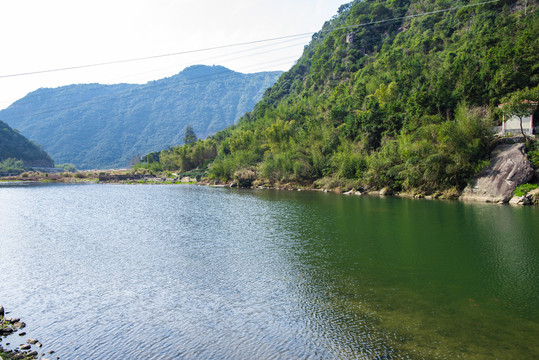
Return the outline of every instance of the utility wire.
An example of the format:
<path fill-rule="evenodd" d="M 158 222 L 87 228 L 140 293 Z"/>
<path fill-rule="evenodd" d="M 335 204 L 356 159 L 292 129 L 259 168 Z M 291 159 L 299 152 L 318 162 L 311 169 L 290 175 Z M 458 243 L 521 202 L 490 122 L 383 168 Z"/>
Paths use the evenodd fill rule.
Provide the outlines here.
<path fill-rule="evenodd" d="M 315 34 L 320 32 L 324 33 L 373 25 L 387 22 L 407 19 L 451 11 L 458 10 L 463 8 L 474 7 L 498 2 L 501 0 L 492 0 L 484 2 L 464 5 L 417 14 L 410 15 L 388 19 L 374 21 L 353 25 L 346 26 L 325 30 L 321 30 L 318 32 L 309 32 L 272 38 L 225 45 L 185 51 L 135 58 L 113 61 L 89 64 L 60 68 L 43 70 L 5 75 L 0 75 L 0 78 L 5 78 L 25 76 L 46 73 L 56 72 L 101 66 L 124 63 L 168 57 L 209 51 L 255 44 L 260 43 L 306 36 Z"/>
<path fill-rule="evenodd" d="M 161 58 L 207 51 L 216 50 L 259 43 L 299 37 L 314 34 L 312 33 L 304 33 L 302 34 L 298 34 L 268 39 L 258 40 L 248 42 L 225 45 L 200 49 L 164 54 L 128 59 L 106 62 L 59 68 L 14 74 L 0 75 L 0 78 L 4 78 L 24 76 L 45 73 L 56 72 L 86 68 L 117 64 L 131 62 Z"/>
<path fill-rule="evenodd" d="M 246 56 L 227 57 L 231 55 L 236 55 L 277 45 L 275 43 L 270 45 L 265 45 L 254 48 L 238 51 L 210 58 L 204 58 L 204 61 L 223 58 L 229 61 L 268 53 L 274 51 L 279 51 L 296 45 L 298 44 L 289 45 L 245 55 Z M 59 108 L 55 106 L 47 108 L 42 108 L 39 113 L 27 114 L 23 116 L 31 116 L 40 115 L 52 112 L 56 109 L 58 111 L 69 109 L 66 105 L 73 105 L 73 109 L 78 108 L 77 104 L 89 103 L 91 99 L 86 99 L 73 102 L 65 103 Z M 42 102 L 63 96 L 55 93 L 44 98 L 44 94 L 33 92 L 24 97 L 24 106 L 38 102 Z M 277 59 L 273 61 L 255 64 L 249 66 L 243 69 L 257 68 L 261 66 L 270 64 L 274 66 L 289 63 L 293 60 L 297 60 L 296 56 Z M 116 98 L 127 94 L 131 97 L 131 89 L 127 91 L 104 95 L 93 99 L 92 103 L 101 98 L 108 98 L 107 101 L 113 100 L 110 96 Z M 381 42 L 378 36 L 372 36 L 370 37 L 362 37 L 363 45 L 369 45 Z M 220 76 L 222 73 L 217 73 L 203 76 L 202 77 L 215 76 Z M 167 90 L 171 87 L 160 88 L 152 91 Z M 287 40 L 279 43 L 280 44 L 291 42 L 291 40 Z M 135 86 L 143 86 L 147 84 L 131 84 Z M 148 73 L 148 72 L 135 74 L 135 75 Z M 189 79 L 194 80 L 201 77 Z M 20 117 L 9 117 L 11 119 Z M 155 71 L 163 70 L 162 68 Z M 264 71 L 262 68 L 260 72 Z M 167 69 L 173 67 L 167 67 Z"/>
<path fill-rule="evenodd" d="M 129 90 L 122 92 L 107 94 L 96 97 L 73 102 L 64 103 L 63 106 L 59 107 L 54 106 L 42 109 L 38 112 L 30 114 L 23 114 L 16 116 L 7 116 L 1 120 L 6 121 L 22 118 L 31 117 L 68 110 L 76 110 L 82 108 L 88 104 L 100 104 L 108 102 L 117 101 L 120 97 L 123 101 L 128 98 L 144 97 L 150 93 L 154 93 L 163 92 L 169 90 L 179 90 L 183 87 L 205 83 L 213 80 L 217 78 L 224 79 L 238 74 L 238 73 L 228 69 L 212 74 L 198 76 L 176 83 L 164 87 L 160 87 L 150 90 L 145 89 L 144 93 L 133 91 L 136 87 L 142 88 L 148 85 L 146 84 L 118 84 L 118 86 L 123 85 L 132 86 Z M 237 90 L 230 90 L 227 92 L 241 92 L 238 88 Z M 290 61 L 291 58 L 286 58 L 286 62 Z M 261 66 L 257 64 L 253 66 Z"/>
<path fill-rule="evenodd" d="M 101 103 L 109 101 L 113 101 L 119 97 L 125 96 L 132 97 L 132 89 L 129 90 L 102 95 L 96 98 L 80 100 L 72 102 L 64 103 L 59 107 L 55 105 L 49 107 L 41 108 L 39 112 L 6 118 L 5 120 L 20 118 L 24 116 L 32 116 L 43 115 L 48 113 L 70 109 L 78 109 L 82 105 L 90 102 L 95 103 Z M 249 49 L 241 50 L 226 54 L 208 58 L 204 58 L 204 61 L 222 58 L 230 61 L 252 56 L 263 54 L 274 51 L 277 51 L 297 45 L 296 44 L 284 46 L 241 56 L 237 56 L 232 58 L 226 58 L 231 55 L 236 55 L 274 46 L 280 44 L 290 43 L 296 39 L 282 41 L 276 44 L 264 45 Z M 52 96 L 43 97 L 44 94 L 33 92 L 24 97 L 24 105 L 34 104 L 33 103 L 45 101 L 64 96 L 57 94 L 51 94 Z M 204 75 L 200 77 L 191 78 L 189 83 L 182 83 L 178 85 L 168 86 L 151 90 L 150 92 L 165 91 L 170 89 L 176 86 L 191 85 L 209 80 L 193 81 L 199 79 L 210 77 L 221 77 L 224 73 L 215 73 L 208 75 Z M 274 65 L 286 64 L 293 60 L 297 60 L 297 58 L 288 57 L 278 59 L 273 61 L 256 64 L 249 66 L 246 69 L 258 67 L 270 64 Z M 361 37 L 362 45 L 367 46 L 380 43 L 379 36 Z M 144 86 L 148 84 L 126 84 L 136 86 Z M 435 24 L 426 27 L 427 29 L 435 26 Z M 149 73 L 145 72 L 134 75 Z M 155 71 L 163 70 L 162 68 Z"/>
<path fill-rule="evenodd" d="M 253 56 L 257 56 L 271 52 L 278 51 L 299 45 L 295 43 L 294 44 L 261 51 L 241 56 L 229 57 L 231 55 L 236 55 L 277 45 L 278 44 L 265 45 L 254 48 L 239 51 L 210 58 L 205 58 L 204 61 L 221 58 L 225 58 L 227 61 L 231 61 Z M 260 66 L 266 64 L 271 64 L 275 66 L 276 61 L 280 65 L 281 63 L 287 63 L 298 58 L 292 57 L 281 58 L 273 61 L 251 65 L 247 67 L 247 69 Z M 43 102 L 42 94 L 30 93 L 24 97 L 25 101 L 25 105 L 31 104 L 37 102 Z M 62 95 L 54 95 L 46 98 L 45 100 L 49 100 L 53 98 L 61 96 Z M 221 74 L 217 73 L 203 76 L 218 76 Z M 291 42 L 291 40 L 287 40 L 279 43 L 280 44 Z M 123 93 L 115 93 L 114 96 L 121 96 Z M 137 84 L 140 86 L 144 86 L 146 84 Z M 31 99 L 33 98 L 39 96 L 39 99 Z M 85 100 L 81 102 L 86 102 L 89 100 Z M 130 94 L 130 91 L 126 92 Z M 25 116 L 31 116 L 30 114 Z M 287 60 L 284 62 L 283 59 Z M 165 88 L 164 90 L 169 88 Z"/>

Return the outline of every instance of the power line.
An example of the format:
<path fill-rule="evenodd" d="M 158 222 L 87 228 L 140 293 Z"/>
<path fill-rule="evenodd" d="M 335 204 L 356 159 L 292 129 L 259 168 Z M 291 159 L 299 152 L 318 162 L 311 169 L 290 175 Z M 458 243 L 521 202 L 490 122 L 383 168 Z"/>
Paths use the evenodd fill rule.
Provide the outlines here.
<path fill-rule="evenodd" d="M 178 84 L 176 83 L 166 86 L 157 88 L 150 90 L 145 90 L 145 93 L 133 92 L 136 87 L 141 88 L 148 84 L 118 84 L 121 85 L 128 85 L 132 87 L 129 90 L 116 93 L 108 94 L 82 100 L 65 103 L 59 107 L 54 105 L 51 107 L 47 107 L 38 112 L 29 114 L 24 114 L 13 116 L 9 116 L 2 118 L 2 121 L 12 121 L 15 119 L 19 119 L 29 117 L 33 117 L 68 110 L 76 110 L 82 108 L 88 104 L 99 104 L 116 101 L 120 98 L 124 100 L 128 98 L 134 98 L 148 95 L 150 93 L 157 93 L 169 90 L 178 90 L 183 87 L 204 83 L 214 80 L 216 78 L 224 79 L 239 74 L 236 72 L 225 68 L 223 71 L 211 74 L 193 77 L 193 78 L 184 80 Z M 292 58 L 286 58 L 287 63 Z M 228 92 L 239 91 L 240 90 L 231 90 Z M 259 67 L 259 64 L 254 65 Z M 59 98 L 59 95 L 54 96 Z M 34 101 L 28 102 L 33 103 Z"/>
<path fill-rule="evenodd" d="M 150 56 L 119 60 L 59 68 L 20 73 L 4 75 L 0 75 L 0 78 L 7 78 L 24 76 L 63 71 L 94 67 L 140 61 L 189 54 L 229 48 L 255 44 L 260 43 L 287 39 L 316 34 L 317 32 L 307 32 L 298 34 L 284 36 L 238 43 L 205 48 Z M 462 9 L 462 8 L 473 7 L 499 2 L 501 0 L 490 0 L 481 3 L 464 5 L 438 10 L 388 19 L 374 21 L 353 25 L 346 26 L 325 30 L 320 30 L 319 32 L 330 32 L 361 27 L 384 23 L 386 22 L 395 21 L 435 14 Z"/>
<path fill-rule="evenodd" d="M 231 52 L 226 54 L 205 58 L 204 61 L 224 58 L 229 61 L 262 54 L 274 51 L 279 51 L 299 44 L 290 45 L 273 48 L 274 46 L 293 42 L 297 42 L 297 39 L 289 39 L 276 43 L 263 45 L 252 48 Z M 62 111 L 68 109 L 76 109 L 90 100 L 86 99 L 85 100 L 65 103 L 60 107 L 53 106 L 48 108 L 41 109 L 38 113 L 26 114 L 20 116 L 10 117 L 4 120 L 11 120 L 22 117 L 42 115 L 58 111 Z M 101 103 L 115 100 L 117 97 L 126 96 L 132 98 L 131 89 L 129 90 L 112 94 L 114 98 L 110 98 L 111 94 L 105 95 L 92 99 L 92 103 Z M 34 92 L 25 96 L 25 105 L 43 101 L 42 94 L 38 94 Z M 248 66 L 247 68 L 259 67 L 262 65 L 275 64 L 276 62 L 284 64 L 298 58 L 292 58 L 288 57 L 278 59 L 274 61 Z M 377 44 L 381 41 L 378 36 L 361 37 L 363 45 Z M 223 74 L 218 73 L 192 78 L 190 84 L 180 84 L 180 86 L 194 84 L 199 82 L 193 80 L 210 77 L 218 77 Z M 270 48 L 269 50 L 261 51 L 258 52 L 230 58 L 231 55 L 245 54 L 257 50 L 265 48 Z M 158 89 L 152 90 L 152 92 L 168 90 L 178 85 L 173 85 Z M 61 95 L 52 95 L 44 100 L 50 100 L 54 98 L 61 97 Z M 358 25 L 352 25 L 346 28 L 355 27 Z M 434 27 L 434 24 L 426 27 L 430 28 Z M 337 28 L 331 31 L 337 30 L 343 28 Z M 209 80 L 202 80 L 201 82 L 205 82 Z M 139 84 L 140 87 L 146 84 Z M 31 99 L 38 96 L 38 99 Z"/>
<path fill-rule="evenodd" d="M 56 72 L 86 68 L 117 64 L 131 62 L 161 58 L 195 53 L 228 48 L 248 45 L 265 42 L 287 39 L 296 37 L 300 37 L 314 34 L 312 33 L 305 33 L 301 34 L 298 34 L 268 39 L 258 40 L 253 41 L 219 46 L 200 49 L 164 54 L 135 58 L 114 61 L 97 63 L 82 65 L 60 68 L 44 70 L 6 75 L 0 75 L 0 78 L 5 78 L 32 75 L 45 73 Z"/>
<path fill-rule="evenodd" d="M 264 54 L 274 51 L 279 51 L 297 45 L 296 43 L 292 45 L 282 46 L 275 48 L 241 56 L 233 57 L 228 57 L 232 55 L 236 55 L 270 47 L 274 47 L 276 45 L 288 43 L 297 40 L 293 39 L 279 42 L 274 44 L 264 45 L 253 48 L 238 51 L 204 59 L 204 61 L 224 58 L 228 61 Z M 76 104 L 82 104 L 88 102 L 86 98 L 85 100 L 65 103 L 59 108 L 55 106 L 43 109 L 39 113 L 27 114 L 23 116 L 34 116 L 68 109 L 71 107 L 64 107 L 67 105 L 73 105 L 73 109 L 79 108 Z M 48 96 L 43 100 L 43 94 L 38 94 L 34 92 L 24 96 L 24 105 L 34 104 L 33 103 L 46 101 L 55 98 L 63 96 L 59 95 Z M 288 63 L 293 60 L 297 60 L 296 57 L 287 57 L 260 64 L 255 64 L 247 67 L 246 69 L 272 64 L 273 66 Z M 378 36 L 362 37 L 366 45 L 374 44 L 379 42 Z M 128 90 L 124 92 L 113 93 L 114 97 L 118 97 L 126 94 L 130 94 L 132 90 Z M 109 95 L 103 95 L 96 99 L 107 98 L 105 101 L 110 101 L 114 99 L 109 99 Z M 210 76 L 218 76 L 222 74 L 218 73 L 216 74 L 204 75 L 203 78 Z M 23 115 L 16 117 L 9 117 L 9 119 L 19 118 Z M 171 88 L 170 86 L 160 90 L 167 90 Z M 198 77 L 190 79 L 192 80 L 197 79 L 200 77 Z M 97 103 L 101 103 L 103 101 L 97 101 Z M 145 84 L 140 84 L 138 85 L 142 86 Z M 92 102 L 95 102 L 95 97 Z M 158 89 L 153 91 L 160 91 Z M 261 68 L 259 71 L 263 71 Z"/>
<path fill-rule="evenodd" d="M 278 43 L 260 46 L 253 48 L 238 51 L 214 57 L 206 58 L 203 61 L 229 57 L 225 60 L 234 60 L 265 54 L 269 52 L 279 51 L 299 44 L 295 44 L 267 49 L 266 50 L 240 56 L 232 57 L 229 56 L 245 53 L 252 52 L 256 50 L 264 49 L 270 47 L 274 47 L 277 45 L 288 43 L 297 40 L 286 40 Z M 280 58 L 274 61 L 265 62 L 261 64 L 256 64 L 246 67 L 249 68 L 258 67 L 265 64 L 269 64 L 276 65 L 275 62 L 278 62 L 278 66 L 282 63 L 287 63 L 298 58 L 294 57 L 287 57 L 285 58 Z M 30 93 L 24 97 L 25 101 L 25 105 L 43 101 L 42 94 Z M 48 97 L 44 100 L 50 100 L 61 95 L 53 95 L 55 96 Z M 218 73 L 202 76 L 204 77 L 221 75 Z M 25 115 L 26 116 L 38 115 L 43 114 L 43 112 L 37 113 L 39 114 Z M 114 94 L 116 96 L 121 96 L 122 92 Z M 40 98 L 34 100 L 35 96 Z M 286 58 L 286 62 L 282 61 Z M 139 84 L 142 86 L 145 84 Z M 130 91 L 126 91 L 128 94 Z M 62 108 L 57 110 L 63 110 Z M 162 90 L 169 89 L 166 88 Z M 79 103 L 78 101 L 74 103 Z M 190 80 L 196 79 L 194 78 Z"/>

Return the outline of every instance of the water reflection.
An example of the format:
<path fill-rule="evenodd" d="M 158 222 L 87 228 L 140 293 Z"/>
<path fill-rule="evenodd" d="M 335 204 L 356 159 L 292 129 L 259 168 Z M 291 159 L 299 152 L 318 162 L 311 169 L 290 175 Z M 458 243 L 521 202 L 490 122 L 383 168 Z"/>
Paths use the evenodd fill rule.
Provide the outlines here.
<path fill-rule="evenodd" d="M 539 309 L 536 305 L 536 300 L 539 296 L 539 289 L 536 282 L 539 277 L 538 266 L 538 236 L 535 228 L 533 213 L 521 208 L 503 207 L 492 208 L 485 206 L 476 206 L 471 209 L 475 220 L 482 231 L 489 235 L 476 239 L 482 244 L 485 279 L 488 283 L 494 296 L 498 299 L 504 300 L 513 308 L 526 317 L 530 316 L 535 319 L 539 319 Z"/>
<path fill-rule="evenodd" d="M 420 201 L 403 199 L 353 198 L 340 196 L 285 193 L 270 195 L 296 207 L 297 220 L 290 224 L 290 230 L 296 233 L 297 247 L 308 250 L 294 253 L 289 262 L 303 265 L 302 272 L 307 279 L 300 295 L 312 308 L 306 309 L 305 316 L 310 316 L 313 324 L 321 324 L 333 334 L 340 334 L 341 348 L 354 347 L 352 354 L 390 354 L 394 359 L 417 354 L 431 358 L 453 358 L 465 353 L 468 358 L 503 358 L 525 349 L 526 357 L 539 352 L 538 347 L 529 345 L 539 333 L 537 322 L 538 297 L 537 270 L 537 225 L 524 219 L 538 214 L 536 209 L 519 209 L 489 205 Z M 499 257 L 512 269 L 498 266 Z M 504 238 L 502 251 L 496 248 L 500 238 Z M 493 222 L 505 230 L 500 232 L 496 227 L 484 225 Z M 347 334 L 354 334 L 354 340 L 346 338 Z M 301 216 L 308 211 L 309 217 Z M 499 277 L 508 281 L 500 282 Z"/>

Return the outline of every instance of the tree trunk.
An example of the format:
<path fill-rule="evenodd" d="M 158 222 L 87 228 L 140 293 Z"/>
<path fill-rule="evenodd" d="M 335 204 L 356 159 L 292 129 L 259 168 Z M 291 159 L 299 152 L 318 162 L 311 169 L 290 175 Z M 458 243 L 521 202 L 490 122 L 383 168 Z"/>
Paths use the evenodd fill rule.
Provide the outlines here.
<path fill-rule="evenodd" d="M 522 117 L 519 117 L 519 119 L 521 134 L 523 135 L 524 139 L 524 141 L 527 141 L 527 138 L 523 130 L 522 119 Z"/>

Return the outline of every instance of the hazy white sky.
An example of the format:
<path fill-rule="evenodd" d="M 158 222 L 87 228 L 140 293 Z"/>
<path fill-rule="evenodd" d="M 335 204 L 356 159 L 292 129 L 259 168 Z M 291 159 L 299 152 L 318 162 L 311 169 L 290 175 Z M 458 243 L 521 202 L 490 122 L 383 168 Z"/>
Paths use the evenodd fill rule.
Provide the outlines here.
<path fill-rule="evenodd" d="M 111 65 L 25 76 L 1 77 L 8 75 L 173 53 L 318 31 L 326 20 L 330 19 L 347 0 L 86 0 L 0 0 L 0 110 L 39 87 L 53 87 L 76 83 L 116 83 L 121 82 L 140 83 L 172 75 L 191 65 L 197 64 L 220 65 L 245 73 L 270 70 L 287 70 L 300 56 L 311 35 L 301 37 L 210 51 Z"/>

